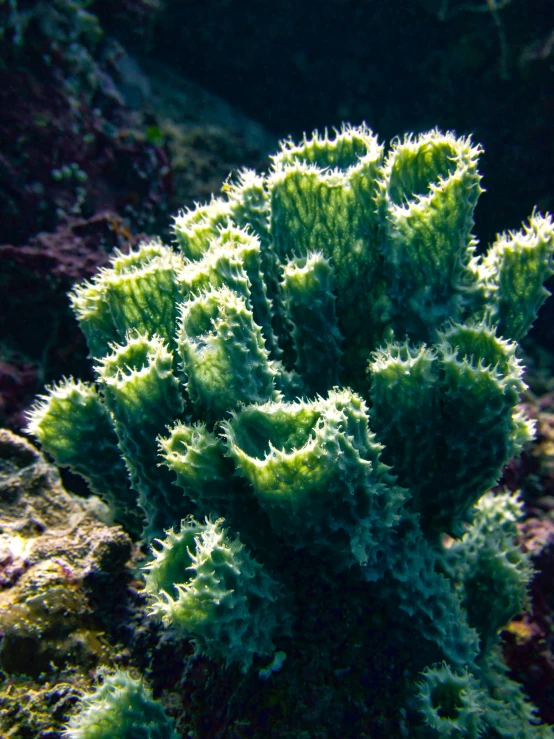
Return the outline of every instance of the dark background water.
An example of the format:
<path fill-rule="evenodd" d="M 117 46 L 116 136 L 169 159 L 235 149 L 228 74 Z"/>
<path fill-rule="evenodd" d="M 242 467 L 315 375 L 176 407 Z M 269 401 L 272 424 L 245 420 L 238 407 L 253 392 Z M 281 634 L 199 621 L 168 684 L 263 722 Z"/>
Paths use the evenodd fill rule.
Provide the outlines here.
<path fill-rule="evenodd" d="M 554 28 L 554 4 L 549 0 L 514 0 L 495 14 L 460 9 L 467 6 L 485 9 L 486 0 L 463 4 L 450 1 L 444 21 L 438 16 L 443 2 L 390 0 L 279 0 L 170 2 L 155 27 L 154 52 L 199 83 L 231 102 L 279 136 L 299 136 L 305 131 L 365 120 L 384 140 L 411 130 L 417 132 L 437 126 L 473 136 L 486 147 L 481 167 L 491 194 L 484 197 L 479 217 L 482 237 L 489 240 L 499 228 L 516 227 L 538 202 L 544 209 L 553 207 L 554 58 L 548 50 Z"/>

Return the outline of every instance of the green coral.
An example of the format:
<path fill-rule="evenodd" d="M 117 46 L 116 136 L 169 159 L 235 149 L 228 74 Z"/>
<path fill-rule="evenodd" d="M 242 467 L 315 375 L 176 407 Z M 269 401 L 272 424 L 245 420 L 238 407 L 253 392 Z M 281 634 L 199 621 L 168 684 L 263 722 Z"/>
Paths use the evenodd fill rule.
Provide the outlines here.
<path fill-rule="evenodd" d="M 274 651 L 273 637 L 288 632 L 290 618 L 283 605 L 283 589 L 248 552 L 239 540 L 230 538 L 219 522 L 207 520 L 202 525 L 191 518 L 183 519 L 179 532 L 169 530 L 165 539 L 156 541 L 161 548 L 153 550 L 155 559 L 147 566 L 146 590 L 150 597 L 150 612 L 163 620 L 166 625 L 173 625 L 191 635 L 198 651 L 210 657 L 224 659 L 227 664 L 237 662 L 245 673 L 250 668 L 254 655 L 269 655 Z"/>
<path fill-rule="evenodd" d="M 248 480 L 260 506 L 267 513 L 273 530 L 296 549 L 306 549 L 340 571 L 357 564 L 364 566 L 368 579 L 376 579 L 382 572 L 380 559 L 391 529 L 398 518 L 398 510 L 404 499 L 404 491 L 395 488 L 387 467 L 379 461 L 381 447 L 369 432 L 367 409 L 363 400 L 349 390 L 330 391 L 326 399 L 288 403 L 279 402 L 250 406 L 233 415 L 231 420 L 221 425 L 238 472 Z"/>
<path fill-rule="evenodd" d="M 459 537 L 464 531 L 463 524 L 471 519 L 471 507 L 483 491 L 496 483 L 500 467 L 521 450 L 523 443 L 531 437 L 532 426 L 517 413 L 516 404 L 523 388 L 522 368 L 516 356 L 516 344 L 499 338 L 491 327 L 484 323 L 469 322 L 465 324 L 451 323 L 436 333 L 434 346 L 392 342 L 374 353 L 370 362 L 372 411 L 372 425 L 385 447 L 384 460 L 394 467 L 400 483 L 411 490 L 413 507 L 421 513 L 424 526 Z"/>
<path fill-rule="evenodd" d="M 454 673 L 446 663 L 433 668 L 426 668 L 422 673 L 418 697 L 421 711 L 433 736 L 450 737 L 467 737 L 467 739 L 476 739 L 483 735 L 484 724 L 482 716 L 485 710 L 480 706 L 486 697 L 474 677 L 467 672 L 460 674 Z"/>
<path fill-rule="evenodd" d="M 179 390 L 179 383 L 173 372 L 173 355 L 159 335 L 137 334 L 128 333 L 125 345 L 110 344 L 111 353 L 105 356 L 97 366 L 98 381 L 102 391 L 106 407 L 110 414 L 133 489 L 137 492 L 137 501 L 147 517 L 149 530 L 157 531 L 172 522 L 168 515 L 186 511 L 182 491 L 174 485 L 169 472 L 163 468 L 158 470 L 157 450 L 151 441 L 165 430 L 168 422 L 176 418 L 182 413 L 184 405 Z"/>
<path fill-rule="evenodd" d="M 183 304 L 178 335 L 178 348 L 186 378 L 186 389 L 197 415 L 213 422 L 227 411 L 249 403 L 262 403 L 276 396 L 273 377 L 275 373 L 271 366 L 260 328 L 254 322 L 253 313 L 240 295 L 226 287 L 216 290 L 209 290 Z"/>
<path fill-rule="evenodd" d="M 547 294 L 543 282 L 553 273 L 554 229 L 551 218 L 534 213 L 521 231 L 504 234 L 483 254 L 477 254 L 472 215 L 481 191 L 478 159 L 482 150 L 469 139 L 435 131 L 394 141 L 387 152 L 367 126 L 345 126 L 341 131 L 283 144 L 266 176 L 243 171 L 219 198 L 175 217 L 175 249 L 151 240 L 127 255 L 115 254 L 110 267 L 72 292 L 73 306 L 96 363 L 96 386 L 66 381 L 48 391 L 31 414 L 30 429 L 57 460 L 86 477 L 100 495 L 129 515 L 131 495 L 122 483 L 122 463 L 145 522 L 144 537 L 160 540 L 146 577 L 152 613 L 192 637 L 199 653 L 245 670 L 280 647 L 292 622 L 292 640 L 323 604 L 303 601 L 304 592 L 318 583 L 345 600 L 362 645 L 372 640 L 357 621 L 377 629 L 381 612 L 395 625 L 393 642 L 411 656 L 390 702 L 404 702 L 416 736 L 421 735 L 508 736 L 519 721 L 522 737 L 542 733 L 516 684 L 505 677 L 497 650 L 498 632 L 523 604 L 531 569 L 513 542 L 518 505 L 511 497 L 488 495 L 506 462 L 532 437 L 532 425 L 516 408 L 524 384 L 517 343 L 525 334 Z M 294 669 L 295 659 L 281 657 L 282 670 L 268 684 Z M 114 466 L 97 459 L 100 442 Z M 445 533 L 455 542 L 444 550 Z"/>
<path fill-rule="evenodd" d="M 494 643 L 497 632 L 527 606 L 527 587 L 533 574 L 529 560 L 516 543 L 518 532 L 516 523 L 521 516 L 521 503 L 516 496 L 506 493 L 494 495 L 487 493 L 475 505 L 476 514 L 473 524 L 460 540 L 456 541 L 444 554 L 446 570 L 462 591 L 469 622 L 479 632 L 484 647 Z"/>
<path fill-rule="evenodd" d="M 516 545 L 517 521 L 521 515 L 521 503 L 516 495 L 486 493 L 475 505 L 473 522 L 462 538 L 443 550 L 441 567 L 462 597 L 462 604 L 469 623 L 479 634 L 480 648 L 472 672 L 454 673 L 448 664 L 436 665 L 423 671 L 418 698 L 427 723 L 440 736 L 482 736 L 519 737 L 551 737 L 551 731 L 548 727 L 539 725 L 531 705 L 527 703 L 519 685 L 507 676 L 507 669 L 503 664 L 498 643 L 498 633 L 511 619 L 524 610 L 527 604 L 527 589 L 533 573 L 528 556 Z"/>
<path fill-rule="evenodd" d="M 136 505 L 136 494 L 130 486 L 114 429 L 109 413 L 97 388 L 93 384 L 68 380 L 50 388 L 49 396 L 39 396 L 28 430 L 42 443 L 48 443 L 48 451 L 58 465 L 69 467 L 87 481 L 92 491 L 104 497 L 113 509 L 115 518 L 136 534 L 141 531 L 141 517 Z"/>
<path fill-rule="evenodd" d="M 135 679 L 127 672 L 117 671 L 114 675 L 105 676 L 102 684 L 91 694 L 85 695 L 82 699 L 79 712 L 72 718 L 64 734 L 69 739 L 143 739 L 178 739 L 178 735 L 173 727 L 173 722 L 166 714 L 161 704 L 154 699 L 151 692 L 142 679 Z"/>

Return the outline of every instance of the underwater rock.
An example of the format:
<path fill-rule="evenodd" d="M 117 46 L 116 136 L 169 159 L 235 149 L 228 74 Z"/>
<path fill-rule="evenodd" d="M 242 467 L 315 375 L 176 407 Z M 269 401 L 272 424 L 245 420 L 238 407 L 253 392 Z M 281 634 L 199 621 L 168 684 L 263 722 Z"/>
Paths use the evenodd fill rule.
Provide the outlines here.
<path fill-rule="evenodd" d="M 101 593 L 104 600 L 113 600 L 119 590 L 132 547 L 131 538 L 120 528 L 100 521 L 94 509 L 95 500 L 79 499 L 64 490 L 58 472 L 28 441 L 6 430 L 0 430 L 0 633 L 0 735 L 17 725 L 17 733 L 10 733 L 10 737 L 49 736 L 67 720 L 68 711 L 81 692 L 91 687 L 91 672 L 99 665 L 111 664 L 117 660 L 117 651 L 109 642 L 91 604 Z M 106 507 L 99 503 L 98 510 L 106 514 Z"/>

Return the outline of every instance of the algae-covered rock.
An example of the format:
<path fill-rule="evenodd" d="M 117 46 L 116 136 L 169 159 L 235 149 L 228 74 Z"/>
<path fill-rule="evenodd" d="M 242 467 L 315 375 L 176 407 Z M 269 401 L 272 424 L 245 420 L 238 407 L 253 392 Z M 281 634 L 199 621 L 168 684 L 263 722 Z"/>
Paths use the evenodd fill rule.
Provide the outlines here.
<path fill-rule="evenodd" d="M 132 545 L 129 536 L 118 526 L 108 525 L 100 520 L 94 511 L 94 504 L 65 492 L 58 472 L 28 441 L 5 430 L 0 430 L 0 631 L 2 635 L 0 647 L 0 733 L 10 731 L 9 736 L 15 739 L 32 736 L 58 736 L 54 732 L 62 727 L 81 691 L 90 688 L 92 674 L 98 666 L 112 664 L 118 651 L 105 635 L 103 625 L 95 614 L 92 603 L 100 596 L 109 601 L 120 586 Z M 106 514 L 105 505 L 97 503 Z"/>

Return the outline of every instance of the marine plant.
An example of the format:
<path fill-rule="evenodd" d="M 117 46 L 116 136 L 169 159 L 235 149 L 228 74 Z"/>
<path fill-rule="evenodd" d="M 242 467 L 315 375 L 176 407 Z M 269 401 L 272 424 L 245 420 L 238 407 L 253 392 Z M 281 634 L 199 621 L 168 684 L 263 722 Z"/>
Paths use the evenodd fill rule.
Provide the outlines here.
<path fill-rule="evenodd" d="M 130 531 L 152 543 L 154 553 L 145 575 L 151 613 L 193 640 L 199 653 L 242 672 L 278 686 L 284 702 L 300 701 L 293 686 L 309 624 L 336 634 L 337 644 L 320 643 L 315 661 L 322 674 L 354 690 L 349 674 L 366 662 L 366 723 L 388 721 L 388 736 L 552 736 L 504 670 L 498 632 L 524 606 L 531 567 L 514 542 L 520 505 L 515 495 L 490 493 L 505 463 L 532 437 L 532 424 L 516 408 L 524 384 L 517 342 L 527 333 L 547 292 L 542 284 L 553 273 L 554 227 L 550 217 L 534 213 L 520 231 L 504 233 L 481 255 L 473 232 L 473 212 L 482 189 L 477 165 L 481 149 L 468 138 L 433 131 L 394 141 L 387 152 L 366 125 L 341 131 L 283 143 L 266 176 L 245 170 L 219 197 L 176 216 L 173 248 L 153 239 L 127 254 L 115 253 L 109 268 L 73 290 L 70 298 L 95 363 L 96 383 L 65 380 L 49 389 L 31 411 L 29 429 L 56 461 L 82 475 Z M 328 715 L 316 736 L 345 736 L 344 722 Z M 368 673 L 380 648 L 391 674 L 378 679 Z M 352 710 L 353 694 L 342 700 Z"/>

